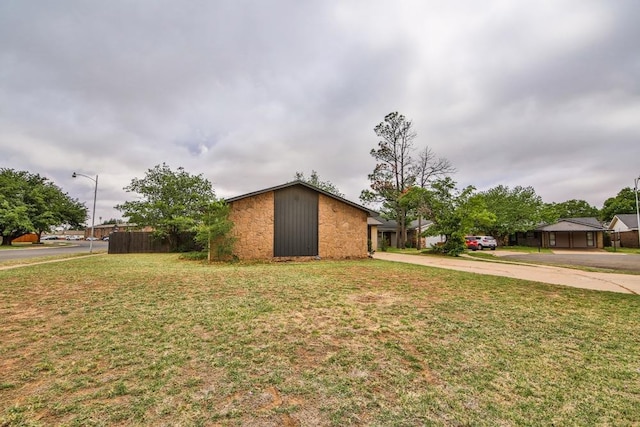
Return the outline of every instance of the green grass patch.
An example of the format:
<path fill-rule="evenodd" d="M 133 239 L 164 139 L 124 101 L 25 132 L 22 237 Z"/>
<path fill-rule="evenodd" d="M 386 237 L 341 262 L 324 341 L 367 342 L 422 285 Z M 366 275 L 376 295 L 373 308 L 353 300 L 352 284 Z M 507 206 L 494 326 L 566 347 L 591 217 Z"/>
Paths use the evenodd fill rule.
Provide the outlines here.
<path fill-rule="evenodd" d="M 26 243 L 19 242 L 21 243 L 14 243 L 11 245 L 0 245 L 0 250 L 12 250 L 16 249 L 33 248 L 38 246 L 39 245 L 30 242 Z"/>
<path fill-rule="evenodd" d="M 637 296 L 576 289 L 377 260 L 297 263 L 212 264 L 184 260 L 173 254 L 97 256 L 0 272 L 0 425 L 398 425 L 636 425 L 640 423 L 640 300 Z"/>
<path fill-rule="evenodd" d="M 12 245 L 5 245 L 7 246 L 0 245 L 0 250 L 32 249 L 39 248 L 67 246 L 71 245 L 71 243 L 67 241 L 47 241 L 45 242 L 38 243 L 24 242 L 12 243 Z"/>
<path fill-rule="evenodd" d="M 640 254 L 640 249 L 636 248 L 621 248 L 605 247 L 604 249 L 608 252 L 610 252 L 615 253 L 615 252 L 619 253 L 636 254 Z"/>
<path fill-rule="evenodd" d="M 9 260 L 0 260 L 0 270 L 4 267 L 22 266 L 23 265 L 27 266 L 32 265 L 43 263 L 48 263 L 54 261 L 59 261 L 76 258 L 88 256 L 88 253 L 71 253 L 68 254 L 45 256 L 29 258 L 24 258 Z M 104 251 L 94 251 L 94 255 L 97 254 L 103 254 L 107 252 L 103 250 Z M 43 253 L 47 253 L 44 250 Z"/>

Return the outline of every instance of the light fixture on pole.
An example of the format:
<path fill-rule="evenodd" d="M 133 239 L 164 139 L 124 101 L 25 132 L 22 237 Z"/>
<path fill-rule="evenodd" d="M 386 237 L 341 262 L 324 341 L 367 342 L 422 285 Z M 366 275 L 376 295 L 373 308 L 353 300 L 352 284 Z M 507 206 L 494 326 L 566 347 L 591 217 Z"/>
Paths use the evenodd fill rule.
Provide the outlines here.
<path fill-rule="evenodd" d="M 91 180 L 95 182 L 94 196 L 93 205 L 92 217 L 91 234 L 89 252 L 92 253 L 92 249 L 94 237 L 95 215 L 96 201 L 97 197 L 98 179 L 98 175 L 95 176 L 95 179 L 87 175 L 79 173 L 73 172 L 72 178 L 76 178 L 77 176 L 81 176 Z"/>
<path fill-rule="evenodd" d="M 637 222 L 636 227 L 638 233 L 638 237 L 639 249 L 640 247 L 640 210 L 638 200 L 638 185 L 640 181 L 640 175 L 637 179 L 636 177 L 634 181 L 635 185 L 634 188 L 635 192 L 636 212 L 636 218 Z"/>

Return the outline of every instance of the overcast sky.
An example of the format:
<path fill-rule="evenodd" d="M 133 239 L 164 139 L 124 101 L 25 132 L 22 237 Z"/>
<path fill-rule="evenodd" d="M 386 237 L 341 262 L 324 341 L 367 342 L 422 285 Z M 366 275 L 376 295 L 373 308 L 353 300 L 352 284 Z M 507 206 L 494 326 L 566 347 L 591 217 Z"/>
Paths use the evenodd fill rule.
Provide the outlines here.
<path fill-rule="evenodd" d="M 321 179 L 330 181 L 355 203 L 375 163 L 369 152 L 379 142 L 372 129 L 389 113 L 396 110 L 414 122 L 416 148 L 429 146 L 437 155 L 449 159 L 458 171 L 453 177 L 460 187 L 473 184 L 480 192 L 499 185 L 533 187 L 546 203 L 581 198 L 600 209 L 605 199 L 630 186 L 640 172 L 640 2 L 636 0 L 406 1 L 257 0 L 201 1 L 86 1 L 4 0 L 0 2 L 0 167 L 40 173 L 91 208 L 94 186 L 89 179 L 71 179 L 72 171 L 99 177 L 96 222 L 121 216 L 112 206 L 136 197 L 122 189 L 155 165 L 164 163 L 210 179 L 218 197 L 231 197 L 291 181 L 296 171 L 317 171 Z"/>

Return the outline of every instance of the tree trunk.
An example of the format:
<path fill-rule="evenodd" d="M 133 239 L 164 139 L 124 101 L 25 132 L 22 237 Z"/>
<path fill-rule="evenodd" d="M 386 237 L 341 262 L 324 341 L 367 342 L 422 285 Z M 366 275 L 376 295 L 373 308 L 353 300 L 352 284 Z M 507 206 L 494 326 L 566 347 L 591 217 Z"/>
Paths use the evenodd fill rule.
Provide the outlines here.
<path fill-rule="evenodd" d="M 406 249 L 407 232 L 406 225 L 406 209 L 401 209 L 398 216 L 398 227 L 399 231 L 398 236 L 398 248 L 402 249 Z"/>
<path fill-rule="evenodd" d="M 7 236 L 3 235 L 2 238 L 2 246 L 11 246 L 12 237 L 11 235 Z"/>
<path fill-rule="evenodd" d="M 416 246 L 417 250 L 421 250 L 422 249 L 421 240 L 422 239 L 421 234 L 421 216 L 419 216 L 418 219 L 418 228 L 416 231 Z"/>

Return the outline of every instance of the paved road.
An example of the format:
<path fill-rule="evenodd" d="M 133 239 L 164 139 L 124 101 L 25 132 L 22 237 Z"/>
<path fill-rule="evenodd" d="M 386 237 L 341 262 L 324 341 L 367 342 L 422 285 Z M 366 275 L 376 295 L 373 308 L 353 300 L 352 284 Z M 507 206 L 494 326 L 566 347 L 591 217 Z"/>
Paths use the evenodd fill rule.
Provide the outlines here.
<path fill-rule="evenodd" d="M 498 251 L 495 253 L 502 258 L 510 260 L 569 266 L 582 266 L 624 271 L 629 271 L 640 272 L 640 256 L 632 254 L 601 252 L 593 253 L 579 253 L 564 251 L 566 252 L 557 251 L 552 254 L 546 253 L 517 254 L 515 253 L 503 255 Z"/>
<path fill-rule="evenodd" d="M 607 291 L 640 295 L 640 275 L 588 272 L 555 266 L 527 265 L 508 263 L 478 261 L 470 258 L 441 257 L 397 254 L 385 252 L 376 252 L 373 258 L 390 261 L 402 262 L 489 275 L 500 276 L 594 290 Z"/>
<path fill-rule="evenodd" d="M 0 261 L 24 259 L 48 256 L 82 253 L 89 253 L 89 246 L 90 242 L 84 241 L 78 241 L 66 246 L 56 246 L 55 244 L 49 243 L 42 245 L 33 245 L 37 247 L 28 247 L 17 249 L 4 249 L 0 250 Z M 93 251 L 106 251 L 108 248 L 108 242 L 98 241 L 93 241 Z"/>

